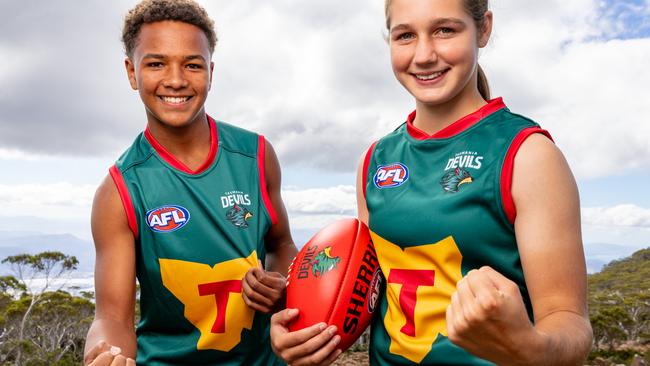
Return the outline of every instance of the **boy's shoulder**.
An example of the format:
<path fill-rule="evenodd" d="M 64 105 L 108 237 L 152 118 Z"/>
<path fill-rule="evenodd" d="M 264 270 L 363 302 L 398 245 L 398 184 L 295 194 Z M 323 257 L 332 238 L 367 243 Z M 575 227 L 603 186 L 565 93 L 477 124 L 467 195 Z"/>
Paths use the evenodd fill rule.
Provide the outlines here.
<path fill-rule="evenodd" d="M 123 173 L 135 166 L 141 164 L 149 159 L 153 155 L 154 150 L 150 144 L 146 140 L 144 132 L 141 132 L 134 140 L 132 144 L 120 155 L 115 164 L 119 171 Z"/>
<path fill-rule="evenodd" d="M 215 120 L 219 148 L 223 148 L 229 151 L 251 156 L 254 157 L 257 155 L 259 144 L 263 142 L 263 136 L 257 133 L 229 123 L 221 121 Z"/>

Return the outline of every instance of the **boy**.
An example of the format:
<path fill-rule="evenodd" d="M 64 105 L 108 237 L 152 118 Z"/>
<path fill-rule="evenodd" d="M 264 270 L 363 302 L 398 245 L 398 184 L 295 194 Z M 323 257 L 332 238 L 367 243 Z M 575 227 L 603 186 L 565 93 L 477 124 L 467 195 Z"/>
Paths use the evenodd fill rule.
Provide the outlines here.
<path fill-rule="evenodd" d="M 131 87 L 139 92 L 146 111 L 147 127 L 111 169 L 95 196 L 91 220 L 96 249 L 96 315 L 87 336 L 84 364 L 89 365 L 134 365 L 136 354 L 138 365 L 218 365 L 250 364 L 269 365 L 279 363 L 269 347 L 268 313 L 283 307 L 286 270 L 296 251 L 290 233 L 285 209 L 280 194 L 280 168 L 273 149 L 261 136 L 212 119 L 205 114 L 204 105 L 211 84 L 213 64 L 210 60 L 217 40 L 212 22 L 202 8 L 191 0 L 145 0 L 129 12 L 124 22 L 123 39 L 127 56 L 125 64 Z M 134 333 L 135 276 L 140 284 L 141 321 Z"/>

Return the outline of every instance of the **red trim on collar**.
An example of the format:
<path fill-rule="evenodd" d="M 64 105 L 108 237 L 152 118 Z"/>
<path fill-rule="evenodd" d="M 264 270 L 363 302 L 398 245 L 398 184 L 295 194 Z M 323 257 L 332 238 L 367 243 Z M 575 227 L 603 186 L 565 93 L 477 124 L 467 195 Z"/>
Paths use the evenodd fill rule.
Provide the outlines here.
<path fill-rule="evenodd" d="M 155 139 L 147 127 L 144 132 L 145 137 L 156 151 L 168 164 L 177 169 L 188 174 L 199 174 L 209 168 L 214 160 L 218 147 L 218 133 L 215 121 L 209 116 L 207 116 L 208 122 L 210 127 L 211 143 L 208 155 L 204 163 L 196 170 L 192 170 L 180 161 L 178 160 L 159 143 Z"/>
<path fill-rule="evenodd" d="M 476 111 L 462 118 L 432 135 L 430 135 L 414 126 L 413 123 L 416 115 L 416 111 L 414 111 L 407 117 L 407 131 L 412 137 L 418 140 L 436 139 L 449 138 L 464 131 L 491 114 L 506 107 L 501 97 L 490 100 L 487 104 Z"/>

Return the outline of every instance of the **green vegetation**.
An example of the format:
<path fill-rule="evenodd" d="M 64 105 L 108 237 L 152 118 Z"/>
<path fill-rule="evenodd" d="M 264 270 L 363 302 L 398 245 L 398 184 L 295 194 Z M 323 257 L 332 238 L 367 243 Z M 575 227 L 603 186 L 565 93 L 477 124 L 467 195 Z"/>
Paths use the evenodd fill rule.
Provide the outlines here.
<path fill-rule="evenodd" d="M 15 275 L 0 277 L 0 366 L 10 365 L 27 366 L 53 365 L 57 366 L 78 365 L 82 363 L 84 338 L 94 315 L 93 293 L 83 293 L 76 296 L 62 290 L 62 284 L 57 287 L 53 285 L 74 271 L 78 263 L 76 258 L 59 252 L 45 252 L 35 255 L 22 255 L 7 257 L 1 262 L 9 265 Z M 594 348 L 589 358 L 591 364 L 631 364 L 635 356 L 650 365 L 650 248 L 636 252 L 628 258 L 611 262 L 601 272 L 588 276 L 590 317 L 594 332 Z M 36 289 L 27 285 L 32 278 L 41 278 L 44 285 Z M 357 351 L 367 351 L 367 336 L 365 341 L 355 345 Z"/>
<path fill-rule="evenodd" d="M 81 364 L 84 339 L 94 313 L 94 304 L 91 296 L 74 296 L 62 290 L 63 284 L 56 285 L 57 281 L 65 278 L 76 269 L 78 262 L 76 258 L 59 252 L 44 252 L 36 255 L 25 254 L 7 257 L 1 262 L 9 265 L 15 275 L 0 277 L 0 365 L 27 365 L 32 366 L 49 365 L 64 366 Z M 35 277 L 39 279 L 40 286 L 28 286 Z"/>
<path fill-rule="evenodd" d="M 594 333 L 594 350 L 590 356 L 590 360 L 599 357 L 618 363 L 630 363 L 635 354 L 645 356 L 645 362 L 650 362 L 650 247 L 636 252 L 630 257 L 609 263 L 601 272 L 589 276 L 589 299 L 590 317 Z"/>

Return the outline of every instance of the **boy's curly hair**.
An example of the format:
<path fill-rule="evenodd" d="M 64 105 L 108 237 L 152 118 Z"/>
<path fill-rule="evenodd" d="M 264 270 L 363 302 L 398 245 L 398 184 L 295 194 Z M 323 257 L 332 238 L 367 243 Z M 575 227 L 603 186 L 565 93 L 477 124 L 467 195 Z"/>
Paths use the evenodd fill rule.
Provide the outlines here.
<path fill-rule="evenodd" d="M 205 9 L 195 2 L 191 0 L 144 0 L 129 11 L 125 18 L 122 33 L 122 41 L 124 45 L 126 55 L 131 58 L 137 43 L 141 27 L 145 24 L 167 20 L 184 22 L 195 26 L 201 29 L 205 34 L 209 43 L 210 53 L 213 54 L 217 41 L 217 36 L 214 27 L 214 23 L 209 17 Z"/>

